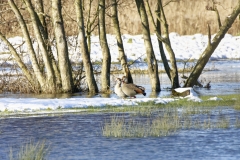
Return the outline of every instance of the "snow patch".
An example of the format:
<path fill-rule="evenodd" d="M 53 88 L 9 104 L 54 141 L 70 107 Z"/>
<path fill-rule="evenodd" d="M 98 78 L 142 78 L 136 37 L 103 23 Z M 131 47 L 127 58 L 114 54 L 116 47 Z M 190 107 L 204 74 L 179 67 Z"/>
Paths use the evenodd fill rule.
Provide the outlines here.
<path fill-rule="evenodd" d="M 212 97 L 207 100 L 217 101 L 222 100 L 224 99 L 216 97 Z"/>

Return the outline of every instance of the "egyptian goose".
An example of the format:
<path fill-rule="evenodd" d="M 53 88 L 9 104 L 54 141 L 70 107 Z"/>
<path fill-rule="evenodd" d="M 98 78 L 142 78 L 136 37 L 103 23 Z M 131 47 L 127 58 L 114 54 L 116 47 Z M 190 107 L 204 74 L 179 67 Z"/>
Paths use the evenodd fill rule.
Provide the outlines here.
<path fill-rule="evenodd" d="M 122 78 L 122 83 L 121 88 L 123 93 L 130 97 L 132 97 L 136 98 L 135 95 L 138 94 L 144 94 L 142 95 L 146 96 L 145 89 L 144 87 L 136 85 L 132 83 L 128 83 L 126 82 L 126 78 L 124 75 Z"/>
<path fill-rule="evenodd" d="M 128 97 L 122 90 L 121 86 L 122 80 L 119 78 L 116 79 L 116 84 L 114 88 L 115 95 L 116 93 L 118 97 L 124 98 Z"/>

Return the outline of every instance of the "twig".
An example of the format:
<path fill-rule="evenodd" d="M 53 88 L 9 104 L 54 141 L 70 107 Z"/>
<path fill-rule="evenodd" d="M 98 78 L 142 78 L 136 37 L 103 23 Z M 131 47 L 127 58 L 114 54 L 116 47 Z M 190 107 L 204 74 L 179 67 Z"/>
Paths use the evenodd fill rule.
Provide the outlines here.
<path fill-rule="evenodd" d="M 171 3 L 172 2 L 179 2 L 181 0 L 171 0 L 167 2 L 162 6 L 164 7 Z"/>

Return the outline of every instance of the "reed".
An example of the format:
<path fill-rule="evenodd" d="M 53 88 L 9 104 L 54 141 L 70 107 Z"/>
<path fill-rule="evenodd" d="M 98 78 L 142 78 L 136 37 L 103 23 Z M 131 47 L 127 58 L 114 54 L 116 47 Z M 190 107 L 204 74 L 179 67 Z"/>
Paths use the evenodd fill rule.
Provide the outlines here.
<path fill-rule="evenodd" d="M 205 108 L 207 107 L 200 107 L 190 106 L 186 106 L 188 107 L 184 107 L 182 113 L 182 114 L 186 115 L 190 115 L 203 114 L 209 114 L 210 112 L 210 110 L 208 109 Z"/>
<path fill-rule="evenodd" d="M 182 35 L 190 35 L 198 33 L 207 34 L 207 24 L 210 24 L 211 28 L 213 34 L 218 31 L 218 27 L 215 13 L 212 11 L 207 11 L 206 6 L 211 6 L 211 1 L 195 0 L 179 0 L 179 1 L 170 3 L 164 7 L 164 9 L 168 23 L 170 32 L 176 32 Z M 120 0 L 118 8 L 119 21 L 122 34 L 132 34 L 134 35 L 142 33 L 140 18 L 137 11 L 135 0 Z M 62 0 L 63 7 L 62 7 L 65 30 L 67 35 L 78 35 L 75 10 L 73 8 L 74 0 Z M 8 22 L 2 23 L 0 31 L 6 33 L 7 37 L 13 37 L 11 36 L 21 35 L 20 28 L 17 22 L 15 21 L 13 13 L 9 10 L 6 10 L 7 6 L 2 5 L 0 9 L 4 11 L 1 14 L 2 20 L 7 20 Z M 227 15 L 231 13 L 232 9 L 237 5 L 237 1 L 229 0 L 227 1 L 220 1 L 217 5 L 222 21 L 224 20 Z M 113 26 L 111 21 L 110 12 L 109 6 L 111 1 L 106 1 L 107 9 L 106 23 L 107 27 L 107 32 L 111 34 L 113 33 Z M 240 24 L 239 20 L 237 20 L 230 29 L 228 33 L 235 35 L 240 35 Z M 51 16 L 51 5 L 49 1 L 44 1 L 45 9 L 47 15 Z M 156 6 L 156 0 L 149 1 L 151 8 L 154 14 Z M 92 15 L 89 17 L 94 17 L 95 12 L 94 11 L 97 6 L 97 0 L 94 0 L 92 8 Z M 84 15 L 88 15 L 88 5 L 89 1 L 85 1 L 84 11 Z M 21 10 L 25 16 L 26 21 L 30 21 L 27 11 Z M 49 29 L 52 27 L 51 21 L 47 20 Z M 98 34 L 97 26 L 92 34 Z M 163 0 L 163 5 L 170 1 L 167 0 Z M 153 26 L 150 24 L 150 28 L 153 34 Z M 32 28 L 29 26 L 30 32 L 32 32 Z"/>
<path fill-rule="evenodd" d="M 142 123 L 138 122 L 132 120 L 126 121 L 123 117 L 113 116 L 108 124 L 108 122 L 104 123 L 106 124 L 102 127 L 102 132 L 104 136 L 111 137 L 145 137 L 147 134 L 147 128 Z"/>
<path fill-rule="evenodd" d="M 230 127 L 230 119 L 229 118 L 225 116 L 223 116 L 219 117 L 219 120 L 217 121 L 216 128 L 221 128 L 226 129 Z"/>
<path fill-rule="evenodd" d="M 240 95 L 236 96 L 238 97 L 234 97 L 231 99 L 235 100 L 234 109 L 236 110 L 240 110 Z"/>
<path fill-rule="evenodd" d="M 176 116 L 170 116 L 169 114 L 165 114 L 161 117 L 159 117 L 152 120 L 149 119 L 143 122 L 141 121 L 136 121 L 132 119 L 131 120 L 127 120 L 122 117 L 114 116 L 110 119 L 110 122 L 105 122 L 105 123 L 102 128 L 102 130 L 103 136 L 110 137 L 155 137 L 166 136 L 174 133 L 180 128 L 180 124 L 179 117 L 175 115 Z"/>
<path fill-rule="evenodd" d="M 214 127 L 212 124 L 212 122 L 209 116 L 208 118 L 204 119 L 203 122 L 202 127 L 205 129 L 215 128 Z"/>
<path fill-rule="evenodd" d="M 182 127 L 180 123 L 180 119 L 178 115 L 179 114 L 175 114 L 171 115 L 167 113 L 168 114 L 165 114 L 161 117 L 159 117 L 153 120 L 151 125 L 150 126 L 150 132 L 149 136 L 154 136 L 158 137 L 163 136 L 167 136 L 174 133 L 179 129 Z"/>
<path fill-rule="evenodd" d="M 34 143 L 31 141 L 28 143 L 27 143 L 20 148 L 19 152 L 15 153 L 13 153 L 13 149 L 11 147 L 10 151 L 10 155 L 9 156 L 10 160 L 42 160 L 46 159 L 46 156 L 49 150 L 49 149 L 46 144 L 45 140 L 41 141 L 36 142 L 38 143 Z"/>
<path fill-rule="evenodd" d="M 235 121 L 235 126 L 236 128 L 240 128 L 240 119 L 237 117 Z"/>
<path fill-rule="evenodd" d="M 240 127 L 240 123 L 239 119 L 235 117 L 235 124 L 230 122 L 230 118 L 224 114 L 224 107 L 219 107 L 219 104 L 217 109 L 215 106 L 209 107 L 209 102 L 208 101 L 199 106 L 193 104 L 199 104 L 197 103 L 191 103 L 181 102 L 174 106 L 170 105 L 164 105 L 160 107 L 151 105 L 147 107 L 143 105 L 134 107 L 129 107 L 127 113 L 125 113 L 125 116 L 114 116 L 109 120 L 104 122 L 102 129 L 103 136 L 110 137 L 157 137 L 166 136 L 177 133 L 180 130 L 200 129 L 204 130 L 209 129 L 226 129 L 232 126 L 238 128 Z M 233 97 L 229 95 L 225 97 Z M 205 103 L 207 107 L 203 107 Z M 215 104 L 211 102 L 210 105 Z M 126 115 L 131 115 L 127 117 Z M 131 119 L 128 118 L 131 117 Z"/>

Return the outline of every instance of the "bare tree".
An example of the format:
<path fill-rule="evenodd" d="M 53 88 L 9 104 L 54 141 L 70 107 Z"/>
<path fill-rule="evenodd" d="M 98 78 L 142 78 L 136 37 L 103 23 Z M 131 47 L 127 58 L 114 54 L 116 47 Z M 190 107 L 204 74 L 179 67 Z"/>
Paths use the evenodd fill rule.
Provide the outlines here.
<path fill-rule="evenodd" d="M 79 42 L 81 50 L 82 58 L 83 58 L 83 62 L 85 70 L 87 82 L 89 90 L 90 93 L 93 94 L 98 92 L 98 88 L 94 77 L 92 65 L 90 58 L 90 54 L 87 45 L 87 43 L 85 35 L 84 21 L 83 12 L 82 8 L 83 10 L 82 0 L 75 0 L 75 5 L 77 17 L 77 21 L 79 30 Z"/>
<path fill-rule="evenodd" d="M 209 59 L 213 53 L 215 49 L 216 49 L 220 42 L 224 37 L 224 36 L 232 25 L 237 17 L 240 13 L 240 0 L 239 0 L 237 6 L 233 9 L 232 13 L 225 18 L 225 20 L 221 26 L 219 15 L 218 18 L 219 31 L 215 34 L 215 35 L 213 39 L 211 37 L 211 33 L 209 24 L 208 26 L 208 44 L 206 48 L 201 55 L 186 82 L 184 85 L 184 87 L 193 87 L 196 83 L 203 70 Z M 216 9 L 215 7 L 214 9 Z"/>
<path fill-rule="evenodd" d="M 45 44 L 47 48 L 48 55 L 51 61 L 51 65 L 52 65 L 56 81 L 57 86 L 60 86 L 61 84 L 61 79 L 58 67 L 56 63 L 56 61 L 53 55 L 51 47 L 51 42 L 49 38 L 48 31 L 48 29 L 46 21 L 46 16 L 44 12 L 44 9 L 43 0 L 34 0 L 35 2 L 35 11 L 37 15 L 34 17 L 37 19 L 38 23 L 39 26 L 38 26 L 44 40 Z"/>
<path fill-rule="evenodd" d="M 126 76 L 129 83 L 133 83 L 133 80 L 127 63 L 127 59 L 124 51 L 124 48 L 121 36 L 121 33 L 119 25 L 118 14 L 118 9 L 117 5 L 118 5 L 116 0 L 112 0 L 112 5 L 111 9 L 112 15 L 111 14 L 114 30 L 114 31 L 116 35 L 118 49 L 119 55 L 119 59 L 121 63 L 122 69 L 123 72 L 125 76 Z"/>
<path fill-rule="evenodd" d="M 240 12 L 240 2 L 239 0 L 238 4 L 231 14 L 226 18 L 222 26 L 220 19 L 220 16 L 216 6 L 216 1 L 212 0 L 213 6 L 211 7 L 207 6 L 206 9 L 209 10 L 216 12 L 217 20 L 219 28 L 219 31 L 212 40 L 211 35 L 210 27 L 208 24 L 208 45 L 205 50 L 200 57 L 194 68 L 184 85 L 184 87 L 192 87 L 199 82 L 197 82 L 197 81 L 202 72 L 210 57 L 211 56 L 218 45 L 233 23 Z M 151 18 L 151 20 L 155 29 L 158 39 L 165 44 L 165 47 L 167 50 L 170 58 L 171 68 L 169 66 L 165 55 L 162 47 L 160 42 L 159 44 L 162 58 L 166 72 L 170 79 L 172 83 L 172 88 L 176 88 L 179 87 L 178 73 L 175 55 L 171 46 L 170 40 L 169 37 L 168 26 L 166 18 L 164 12 L 162 2 L 162 0 L 158 0 L 156 13 L 157 19 L 157 25 L 154 23 L 153 18 L 150 7 L 149 6 L 148 1 L 146 1 L 147 10 L 148 14 Z M 161 31 L 160 22 L 162 25 L 163 33 L 161 33 Z M 169 3 L 171 2 L 170 0 Z"/>
<path fill-rule="evenodd" d="M 32 88 L 36 88 L 36 89 L 40 88 L 39 82 L 35 81 L 34 75 L 32 75 L 30 71 L 29 71 L 27 67 L 23 62 L 21 58 L 17 52 L 16 51 L 16 50 L 11 43 L 7 40 L 5 36 L 0 32 L 0 38 L 8 47 L 15 60 L 25 76 L 26 76 L 28 81 L 29 81 Z"/>
<path fill-rule="evenodd" d="M 103 58 L 102 60 L 102 64 L 101 81 L 101 86 L 102 92 L 108 92 L 110 88 L 110 76 L 111 58 L 110 51 L 108 46 L 106 34 L 105 19 L 105 0 L 99 0 L 99 39 L 102 51 Z"/>
<path fill-rule="evenodd" d="M 92 33 L 98 25 L 98 20 L 97 22 L 98 18 L 97 20 L 98 16 L 98 13 L 99 7 L 96 7 L 95 11 L 92 13 L 93 8 L 94 10 L 94 0 L 89 0 L 88 9 L 86 18 L 87 16 L 86 25 L 86 31 L 87 41 L 89 53 L 91 53 L 91 37 Z"/>
<path fill-rule="evenodd" d="M 161 90 L 160 86 L 160 82 L 158 74 L 158 64 L 154 53 L 152 44 L 150 35 L 149 24 L 147 15 L 145 7 L 143 0 L 135 0 L 137 6 L 138 12 L 140 16 L 142 24 L 142 31 L 144 40 L 144 44 L 146 49 L 147 60 L 148 68 L 148 72 L 150 76 L 151 82 L 152 91 L 155 92 L 156 92 Z"/>
<path fill-rule="evenodd" d="M 37 83 L 39 83 L 41 87 L 41 90 L 46 91 L 46 85 L 45 80 L 38 64 L 37 58 L 35 54 L 35 53 L 30 36 L 29 32 L 27 28 L 27 26 L 23 18 L 23 17 L 18 8 L 13 0 L 8 0 L 8 2 L 18 21 L 22 31 L 22 33 L 26 43 L 29 55 L 32 63 L 32 68 L 33 66 L 34 73 L 38 81 Z M 10 42 L 9 41 L 8 46 L 10 46 Z M 6 41 L 6 39 L 3 39 L 3 41 Z M 15 48 L 14 50 L 16 51 Z M 14 53 L 13 51 L 12 53 Z M 29 81 L 31 81 L 30 79 Z"/>
<path fill-rule="evenodd" d="M 42 26 L 38 16 L 37 15 L 33 8 L 32 4 L 30 0 L 24 0 L 25 3 L 27 7 L 28 11 L 30 15 L 33 26 L 34 33 L 38 42 L 40 50 L 42 54 L 44 63 L 46 68 L 47 75 L 46 78 L 46 82 L 49 86 L 53 86 L 53 88 L 50 88 L 55 90 L 55 81 L 56 81 L 54 76 L 53 69 L 51 62 L 51 61 L 48 55 L 46 43 L 44 41 L 43 37 L 42 37 L 40 29 Z"/>
<path fill-rule="evenodd" d="M 155 32 L 158 38 L 159 47 L 161 55 L 162 60 L 164 65 L 165 70 L 168 76 L 171 81 L 172 89 L 178 88 L 180 86 L 179 83 L 178 73 L 176 61 L 175 54 L 171 46 L 171 43 L 169 37 L 168 25 L 167 20 L 164 13 L 162 2 L 162 0 L 158 0 L 157 3 L 156 16 L 157 18 L 156 23 L 158 24 L 155 24 L 151 10 L 149 6 L 148 0 L 145 2 L 148 14 L 150 17 L 150 19 L 154 27 Z M 168 61 L 164 52 L 163 48 L 162 43 L 164 43 L 169 55 L 171 67 L 169 66 Z M 161 28 L 163 28 L 163 33 L 161 33 Z"/>
<path fill-rule="evenodd" d="M 55 59 L 51 50 L 50 42 L 48 36 L 48 30 L 45 22 L 43 3 L 41 0 L 35 0 L 35 8 L 34 8 L 31 0 L 23 0 L 23 3 L 17 3 L 12 0 L 8 0 L 8 3 L 15 16 L 20 27 L 23 35 L 23 44 L 26 44 L 27 48 L 27 53 L 30 57 L 31 63 L 27 66 L 19 53 L 18 49 L 11 44 L 5 37 L 1 32 L 0 34 L 0 38 L 7 46 L 18 65 L 22 70 L 27 79 L 30 83 L 35 92 L 50 93 L 75 92 L 75 87 L 73 84 L 72 74 L 72 70 L 70 62 L 68 55 L 68 51 L 64 28 L 63 21 L 61 13 L 61 0 L 53 0 L 52 2 L 53 28 L 54 26 L 56 44 L 58 59 L 58 66 L 56 63 Z M 21 4 L 25 8 L 26 8 L 29 14 L 26 14 L 26 11 L 17 6 L 17 4 Z M 38 48 L 33 48 L 33 42 L 37 43 Z M 31 31 L 35 34 L 30 35 Z M 30 71 L 32 66 L 33 71 L 34 72 Z M 30 16 L 30 22 L 28 16 Z"/>
<path fill-rule="evenodd" d="M 54 30 L 57 47 L 58 61 L 59 64 L 58 64 L 60 72 L 62 85 L 62 91 L 65 92 L 73 92 L 74 90 L 73 85 L 72 70 L 69 58 L 68 51 L 67 43 L 65 33 L 62 15 L 61 9 L 62 7 L 61 0 L 52 0 L 52 15 Z"/>

